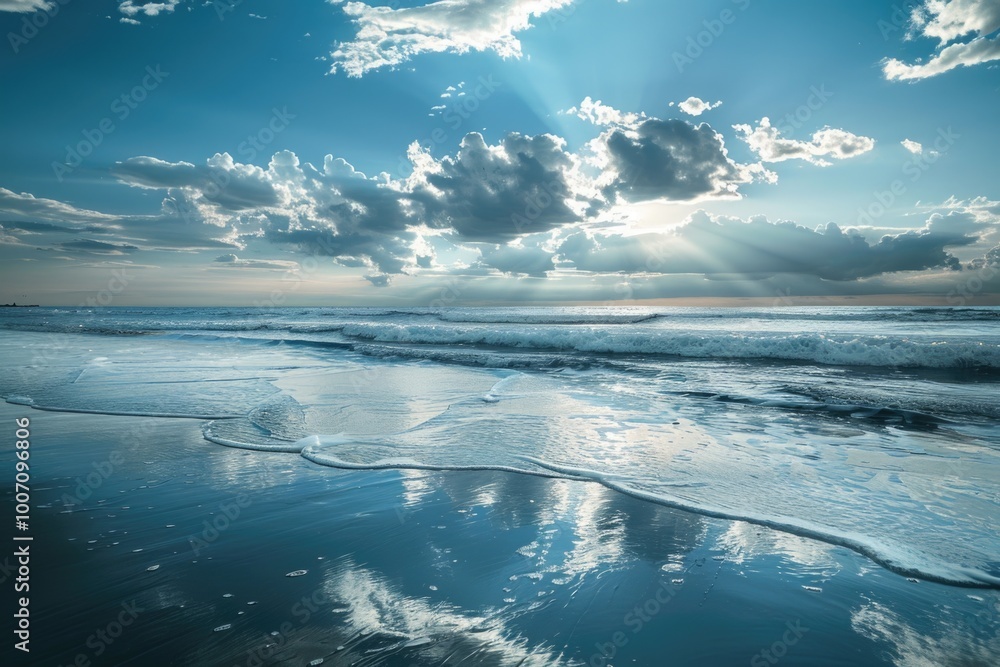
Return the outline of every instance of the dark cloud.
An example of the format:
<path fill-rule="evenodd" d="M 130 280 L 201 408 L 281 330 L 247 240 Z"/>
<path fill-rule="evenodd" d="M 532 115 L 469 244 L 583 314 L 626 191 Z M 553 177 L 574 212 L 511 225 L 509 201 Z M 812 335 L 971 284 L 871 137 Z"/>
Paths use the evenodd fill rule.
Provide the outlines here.
<path fill-rule="evenodd" d="M 388 287 L 391 283 L 391 277 L 386 274 L 369 274 L 364 276 L 373 286 L 380 287 Z"/>
<path fill-rule="evenodd" d="M 563 139 L 550 135 L 527 136 L 513 132 L 491 146 L 477 132 L 466 135 L 455 155 L 437 159 L 413 146 L 409 155 L 415 169 L 407 180 L 364 176 L 344 160 L 327 156 L 320 170 L 289 151 L 275 153 L 266 169 L 234 163 L 229 154 L 217 154 L 200 166 L 185 162 L 168 162 L 144 156 L 118 163 L 113 171 L 122 181 L 136 186 L 168 190 L 169 212 L 186 221 L 212 228 L 215 241 L 244 244 L 258 238 L 333 258 L 343 266 L 366 267 L 378 274 L 398 274 L 434 265 L 422 250 L 420 260 L 414 246 L 420 226 L 436 229 L 455 245 L 486 243 L 501 246 L 484 254 L 483 265 L 508 273 L 543 275 L 554 268 L 550 254 L 509 243 L 530 234 L 546 232 L 590 218 L 623 198 L 630 201 L 664 198 L 684 199 L 730 192 L 744 172 L 726 157 L 721 138 L 707 125 L 647 119 L 635 128 L 610 130 L 604 137 L 611 180 L 596 181 L 581 171 L 578 157 L 566 151 Z"/>
<path fill-rule="evenodd" d="M 149 188 L 187 188 L 198 192 L 207 201 L 231 211 L 239 211 L 279 204 L 278 195 L 266 172 L 256 166 L 236 164 L 227 153 L 213 155 L 203 167 L 184 162 L 171 163 L 147 156 L 134 157 L 118 163 L 112 168 L 112 173 L 126 183 Z"/>
<path fill-rule="evenodd" d="M 235 163 L 229 154 L 216 154 L 201 166 L 140 156 L 117 164 L 113 171 L 125 184 L 165 190 L 163 212 L 154 216 L 111 216 L 0 190 L 0 211 L 17 211 L 16 219 L 38 210 L 38 233 L 58 234 L 60 224 L 103 229 L 75 245 L 64 237 L 44 245 L 77 252 L 122 253 L 140 249 L 227 249 L 215 266 L 285 269 L 293 262 L 241 259 L 234 253 L 269 243 L 332 259 L 343 266 L 364 269 L 368 282 L 384 287 L 397 275 L 432 271 L 438 266 L 435 253 L 479 249 L 480 259 L 451 260 L 450 273 L 477 276 L 496 274 L 543 277 L 558 267 L 596 273 L 691 274 L 718 282 L 794 274 L 835 281 L 855 280 L 892 272 L 961 267 L 947 249 L 990 241 L 983 222 L 993 202 L 975 200 L 976 208 L 932 216 L 924 228 L 870 240 L 832 224 L 821 230 L 811 230 L 793 223 L 713 218 L 701 212 L 670 232 L 627 237 L 568 230 L 621 203 L 735 197 L 738 184 L 769 174 L 760 164 L 742 165 L 729 159 L 721 136 L 708 125 L 602 111 L 610 119 L 601 135 L 578 154 L 567 152 L 563 139 L 547 134 L 533 136 L 511 133 L 492 146 L 478 132 L 466 135 L 455 154 L 437 159 L 414 144 L 408 152 L 414 171 L 407 179 L 365 176 L 342 159 L 327 156 L 319 169 L 286 150 L 275 153 L 266 168 Z M 558 251 L 545 244 L 562 235 Z"/>
<path fill-rule="evenodd" d="M 730 279 L 737 275 L 756 280 L 779 273 L 812 275 L 826 280 L 843 281 L 870 277 L 886 273 L 936 268 L 959 269 L 958 260 L 947 252 L 946 247 L 973 245 L 978 238 L 965 229 L 952 230 L 946 225 L 932 220 L 924 229 L 885 236 L 876 243 L 869 243 L 857 232 L 844 230 L 830 222 L 823 231 L 814 231 L 791 222 L 770 222 L 763 218 L 754 218 L 745 222 L 737 218 L 713 217 L 699 211 L 683 225 L 669 233 L 654 233 L 631 236 L 591 236 L 581 231 L 568 236 L 559 247 L 558 254 L 579 269 L 596 272 L 687 274 L 714 275 Z"/>
<path fill-rule="evenodd" d="M 749 180 L 739 166 L 729 159 L 721 136 L 707 124 L 694 125 L 684 120 L 662 120 L 651 118 L 638 124 L 634 130 L 614 129 L 604 135 L 602 143 L 608 159 L 608 173 L 612 176 L 602 191 L 611 202 L 619 198 L 627 202 L 638 202 L 662 199 L 686 201 L 709 195 L 716 196 L 731 194 L 734 190 L 733 184 Z"/>
<path fill-rule="evenodd" d="M 67 251 L 74 251 L 92 254 L 117 255 L 134 252 L 140 249 L 137 246 L 124 243 L 110 243 L 89 239 L 83 239 L 79 240 L 69 241 L 56 244 L 56 249 Z"/>
<path fill-rule="evenodd" d="M 87 232 L 99 232 L 106 231 L 107 228 L 94 225 L 89 225 L 85 227 L 73 227 L 40 222 L 26 221 L 4 221 L 0 223 L 10 231 L 19 231 L 33 233 L 60 232 L 74 234 L 82 231 Z"/>
<path fill-rule="evenodd" d="M 471 132 L 463 140 L 457 154 L 428 166 L 415 176 L 426 179 L 408 195 L 421 206 L 421 221 L 433 227 L 453 230 L 457 241 L 499 243 L 511 240 L 529 232 L 545 231 L 582 219 L 566 204 L 566 199 L 573 199 L 575 190 L 569 181 L 574 159 L 563 148 L 562 140 L 550 135 L 527 136 L 516 133 L 509 134 L 496 146 L 488 146 L 480 134 Z"/>
<path fill-rule="evenodd" d="M 273 243 L 294 245 L 304 252 L 311 254 L 332 257 L 341 265 L 349 267 L 364 267 L 373 268 L 386 273 L 401 273 L 408 266 L 412 253 L 407 242 L 410 239 L 384 235 L 339 234 L 335 228 L 327 226 L 319 226 L 303 228 L 290 226 L 288 219 L 281 221 L 276 217 L 272 217 L 264 238 Z"/>

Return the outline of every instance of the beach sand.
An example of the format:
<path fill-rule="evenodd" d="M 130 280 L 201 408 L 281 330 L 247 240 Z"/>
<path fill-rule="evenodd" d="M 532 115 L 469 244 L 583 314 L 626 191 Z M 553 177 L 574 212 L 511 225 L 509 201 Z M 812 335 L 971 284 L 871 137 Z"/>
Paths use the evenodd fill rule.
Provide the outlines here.
<path fill-rule="evenodd" d="M 309 665 L 532 665 L 993 665 L 1000 654 L 1000 597 L 996 592 L 911 581 L 845 549 L 743 523 L 711 519 L 627 497 L 596 484 L 496 472 L 344 471 L 316 465 L 295 454 L 254 452 L 219 446 L 202 439 L 200 420 L 45 412 L 5 403 L 0 410 L 13 438 L 15 417 L 31 418 L 31 653 L 16 664 L 61 665 Z"/>

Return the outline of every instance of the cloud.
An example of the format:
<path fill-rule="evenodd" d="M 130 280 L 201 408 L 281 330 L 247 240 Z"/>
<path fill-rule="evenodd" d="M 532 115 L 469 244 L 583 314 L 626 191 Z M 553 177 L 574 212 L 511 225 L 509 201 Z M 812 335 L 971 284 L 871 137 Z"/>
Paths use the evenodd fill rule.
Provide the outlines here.
<path fill-rule="evenodd" d="M 954 197 L 951 197 L 942 204 L 933 208 L 951 211 L 957 211 L 969 214 L 972 218 L 981 223 L 995 223 L 1000 224 L 1000 201 L 992 200 L 981 196 L 966 200 L 961 200 Z"/>
<path fill-rule="evenodd" d="M 648 118 L 632 129 L 612 128 L 590 145 L 597 154 L 596 163 L 604 172 L 598 181 L 605 197 L 612 201 L 635 202 L 658 200 L 688 201 L 709 197 L 735 197 L 738 184 L 750 182 L 754 177 L 753 170 L 730 159 L 721 135 L 705 123 L 696 126 L 686 121 Z"/>
<path fill-rule="evenodd" d="M 334 259 L 339 265 L 366 269 L 371 276 L 412 274 L 434 269 L 438 248 L 480 254 L 478 270 L 538 276 L 554 269 L 551 256 L 522 241 L 524 237 L 589 222 L 621 203 L 660 200 L 692 201 L 698 199 L 736 197 L 738 185 L 768 173 L 759 165 L 740 165 L 729 159 L 721 136 L 708 125 L 620 112 L 587 98 L 580 106 L 580 112 L 613 124 L 577 152 L 567 151 L 565 139 L 549 134 L 530 136 L 512 132 L 491 145 L 477 132 L 466 134 L 455 153 L 437 158 L 415 141 L 406 153 L 413 171 L 403 179 L 383 173 L 369 178 L 343 159 L 327 155 L 321 167 L 301 162 L 292 151 L 277 151 L 265 167 L 238 163 L 227 153 L 217 153 L 200 164 L 139 155 L 116 163 L 110 170 L 124 185 L 163 192 L 163 211 L 157 216 L 116 216 L 77 211 L 63 204 L 0 191 L 0 213 L 4 212 L 4 197 L 15 200 L 21 213 L 31 208 L 53 209 L 48 215 L 54 222 L 69 219 L 107 226 L 106 234 L 141 248 L 244 250 L 252 245 L 272 244 Z"/>
<path fill-rule="evenodd" d="M 410 273 L 433 265 L 433 253 L 420 236 L 437 236 L 457 246 L 488 243 L 496 248 L 482 253 L 481 265 L 504 272 L 540 275 L 553 269 L 551 258 L 514 242 L 526 235 L 547 232 L 586 221 L 623 201 L 684 200 L 717 196 L 733 197 L 738 183 L 750 181 L 752 169 L 729 160 L 720 136 L 707 125 L 645 118 L 633 128 L 617 127 L 607 130 L 586 148 L 587 156 L 567 152 L 564 139 L 548 134 L 529 136 L 513 132 L 491 146 L 478 132 L 466 134 L 455 154 L 436 158 L 414 142 L 407 153 L 413 172 L 403 180 L 383 174 L 368 178 L 342 159 L 327 155 L 321 169 L 300 161 L 293 152 L 279 151 L 265 168 L 236 163 L 229 154 L 217 154 L 201 165 L 142 156 L 117 163 L 112 171 L 124 182 L 136 187 L 166 189 L 171 208 L 189 219 L 220 227 L 219 237 L 239 246 L 260 241 L 295 247 L 303 252 L 331 257 L 344 266 L 368 268 L 372 275 Z"/>
<path fill-rule="evenodd" d="M 130 260 L 122 260 L 118 261 L 110 260 L 101 260 L 103 261 L 85 262 L 79 262 L 74 265 L 75 267 L 106 269 L 110 268 L 135 269 L 158 269 L 162 267 L 156 265 L 142 264 L 135 263 Z M 70 259 L 68 258 L 56 258 L 59 259 Z"/>
<path fill-rule="evenodd" d="M 925 207 L 932 212 L 928 220 L 940 225 L 945 225 L 954 230 L 959 230 L 964 233 L 978 235 L 980 240 L 974 250 L 981 252 L 990 246 L 1000 243 L 1000 201 L 990 200 L 985 197 L 978 197 L 968 200 L 961 200 L 951 197 L 940 205 Z"/>
<path fill-rule="evenodd" d="M 705 112 L 721 106 L 722 102 L 718 101 L 713 104 L 704 101 L 696 97 L 692 96 L 677 104 L 678 108 L 682 111 L 693 116 L 698 116 Z"/>
<path fill-rule="evenodd" d="M 241 259 L 236 255 L 231 253 L 222 255 L 216 258 L 214 262 L 226 267 L 252 269 L 261 269 L 291 271 L 297 271 L 300 267 L 299 262 L 283 260 L 263 260 Z"/>
<path fill-rule="evenodd" d="M 47 10 L 52 8 L 53 2 L 46 0 L 0 0 L 0 11 L 6 12 L 25 13 L 33 12 L 39 10 Z"/>
<path fill-rule="evenodd" d="M 896 59 L 887 59 L 883 65 L 883 73 L 888 80 L 918 80 L 932 77 L 962 66 L 971 66 L 1000 59 L 1000 36 L 991 39 L 979 37 L 967 43 L 953 44 L 939 51 L 925 64 L 908 65 Z"/>
<path fill-rule="evenodd" d="M 765 117 L 758 121 L 756 128 L 746 124 L 742 124 L 733 126 L 739 136 L 759 157 L 763 162 L 779 162 L 792 159 L 801 159 L 820 166 L 828 166 L 832 164 L 825 158 L 844 159 L 854 157 L 870 151 L 874 148 L 875 140 L 854 134 L 845 130 L 826 127 L 814 133 L 810 141 L 781 138 L 779 130 L 771 125 L 769 118 Z"/>
<path fill-rule="evenodd" d="M 368 274 L 363 277 L 376 287 L 388 287 L 391 283 L 391 278 L 388 274 L 379 273 L 375 274 Z"/>
<path fill-rule="evenodd" d="M 139 247 L 125 243 L 111 243 L 89 239 L 77 240 L 59 243 L 56 247 L 63 251 L 100 255 L 120 255 L 137 251 Z"/>
<path fill-rule="evenodd" d="M 919 142 L 913 141 L 909 139 L 905 139 L 901 141 L 901 145 L 908 151 L 914 154 L 918 155 L 923 152 L 923 146 Z"/>
<path fill-rule="evenodd" d="M 415 222 L 407 212 L 400 192 L 383 180 L 370 179 L 343 160 L 326 156 L 322 170 L 301 162 L 291 151 L 279 151 L 273 155 L 266 169 L 257 166 L 237 163 L 227 153 L 217 154 L 200 166 L 185 162 L 172 163 L 144 156 L 120 162 L 112 170 L 122 181 L 133 186 L 168 190 L 169 207 L 185 219 L 215 225 L 227 230 L 224 236 L 239 246 L 260 239 L 277 244 L 292 246 L 306 253 L 332 257 L 342 264 L 398 273 L 415 264 L 415 258 L 408 246 L 415 236 L 406 228 Z"/>
<path fill-rule="evenodd" d="M 884 77 L 889 80 L 913 81 L 933 77 L 960 67 L 968 67 L 1000 59 L 1000 35 L 988 37 L 1000 28 L 1000 3 L 995 0 L 927 0 L 917 7 L 911 13 L 909 37 L 919 36 L 939 40 L 937 51 L 926 61 L 910 65 L 895 58 L 887 58 L 882 61 Z M 972 39 L 965 41 L 957 41 L 970 35 Z"/>
<path fill-rule="evenodd" d="M 0 244 L 13 245 L 19 244 L 20 240 L 16 237 L 6 232 L 8 232 L 3 225 L 0 225 Z"/>
<path fill-rule="evenodd" d="M 118 163 L 112 168 L 112 173 L 125 182 L 135 186 L 151 188 L 184 188 L 198 192 L 207 201 L 229 210 L 242 210 L 277 204 L 278 196 L 262 169 L 253 165 L 237 164 L 228 153 L 216 154 L 201 168 L 186 162 L 171 163 L 145 156 L 134 157 Z"/>
<path fill-rule="evenodd" d="M 77 208 L 70 204 L 49 199 L 37 198 L 27 193 L 18 194 L 0 187 L 0 213 L 10 231 L 44 235 L 44 240 L 35 244 L 55 243 L 66 235 L 76 235 L 82 233 L 110 238 L 147 249 L 188 250 L 232 247 L 232 243 L 221 239 L 231 231 L 206 222 L 180 190 L 173 190 L 164 203 L 164 208 L 161 214 L 140 216 L 124 216 Z"/>
<path fill-rule="evenodd" d="M 530 28 L 532 19 L 570 5 L 572 0 L 441 0 L 421 6 L 404 8 L 374 7 L 362 2 L 345 2 L 341 0 L 330 0 L 331 4 L 341 5 L 344 13 L 359 27 L 354 40 L 338 44 L 332 55 L 332 73 L 342 70 L 352 77 L 360 77 L 372 70 L 399 65 L 422 53 L 458 53 L 491 50 L 504 58 L 520 58 L 522 46 L 514 34 Z"/>
<path fill-rule="evenodd" d="M 634 236 L 589 234 L 583 231 L 573 232 L 562 240 L 557 252 L 559 258 L 580 270 L 601 273 L 695 274 L 759 279 L 779 274 L 801 274 L 834 281 L 849 281 L 894 272 L 942 268 L 952 270 L 960 268 L 959 261 L 945 250 L 949 247 L 971 245 L 979 239 L 970 229 L 955 229 L 944 219 L 930 219 L 924 228 L 885 236 L 876 243 L 869 243 L 855 230 L 843 230 L 832 222 L 821 230 L 811 230 L 791 222 L 771 222 L 761 216 L 746 220 L 710 215 L 700 210 L 671 232 L 639 234 Z"/>
<path fill-rule="evenodd" d="M 606 104 L 599 100 L 595 101 L 588 95 L 577 107 L 572 107 L 561 113 L 576 115 L 580 118 L 598 126 L 617 126 L 633 128 L 646 118 L 645 113 L 628 113 L 620 111 Z"/>
<path fill-rule="evenodd" d="M 176 7 L 183 0 L 165 0 L 162 2 L 144 2 L 140 0 L 119 0 L 119 11 L 129 18 L 122 21 L 135 24 L 139 23 L 133 18 L 138 15 L 151 16 L 157 16 L 163 13 L 172 13 Z"/>
<path fill-rule="evenodd" d="M 471 132 L 463 140 L 455 157 L 445 156 L 438 162 L 424 152 L 411 154 L 415 167 L 406 196 L 421 206 L 420 219 L 430 227 L 450 231 L 457 241 L 501 243 L 511 240 L 525 233 L 544 231 L 584 219 L 580 208 L 587 205 L 580 193 L 575 157 L 565 151 L 565 142 L 561 138 L 546 134 L 531 137 L 515 133 L 509 134 L 495 146 L 487 145 L 481 134 Z"/>
<path fill-rule="evenodd" d="M 495 246 L 483 251 L 479 264 L 484 267 L 493 268 L 505 274 L 545 277 L 547 272 L 555 270 L 552 253 L 537 246 L 518 245 Z"/>
<path fill-rule="evenodd" d="M 9 216 L 15 220 L 42 221 L 72 223 L 91 223 L 110 222 L 116 220 L 116 216 L 106 214 L 95 211 L 80 209 L 68 204 L 54 200 L 35 197 L 28 193 L 17 194 L 7 189 L 0 187 L 0 215 Z"/>
<path fill-rule="evenodd" d="M 927 0 L 923 4 L 916 7 L 911 16 L 911 29 L 920 33 L 924 36 L 938 39 L 942 45 L 973 33 L 986 36 L 1000 28 L 1000 4 L 994 0 Z"/>

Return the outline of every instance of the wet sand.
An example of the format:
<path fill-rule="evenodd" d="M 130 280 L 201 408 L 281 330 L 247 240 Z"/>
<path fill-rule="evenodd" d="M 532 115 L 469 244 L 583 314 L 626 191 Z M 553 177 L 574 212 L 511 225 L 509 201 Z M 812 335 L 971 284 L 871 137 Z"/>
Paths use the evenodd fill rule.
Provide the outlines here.
<path fill-rule="evenodd" d="M 315 465 L 297 455 L 229 449 L 203 440 L 200 421 L 44 412 L 4 403 L 0 411 L 11 428 L 3 448 L 11 462 L 14 417 L 31 417 L 32 509 L 31 654 L 16 654 L 14 664 L 63 665 L 309 665 L 807 665 L 992 665 L 1000 661 L 1000 597 L 996 592 L 909 581 L 848 550 L 738 522 L 711 519 L 622 496 L 597 484 L 493 472 L 343 471 Z M 2 479 L 6 498 L 12 496 L 12 471 Z"/>

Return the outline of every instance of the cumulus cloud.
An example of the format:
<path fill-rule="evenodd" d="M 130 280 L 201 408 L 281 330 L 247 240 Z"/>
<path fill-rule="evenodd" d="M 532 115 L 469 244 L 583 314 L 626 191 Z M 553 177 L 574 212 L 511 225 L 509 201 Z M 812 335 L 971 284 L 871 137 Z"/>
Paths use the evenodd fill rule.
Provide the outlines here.
<path fill-rule="evenodd" d="M 875 144 L 873 139 L 857 135 L 842 129 L 826 127 L 814 133 L 810 141 L 805 141 L 782 138 L 779 130 L 771 125 L 769 118 L 764 117 L 754 126 L 743 124 L 733 126 L 737 133 L 759 157 L 764 162 L 779 162 L 792 159 L 800 159 L 821 166 L 828 166 L 832 163 L 825 158 L 842 160 L 860 155 L 872 150 Z"/>
<path fill-rule="evenodd" d="M 135 187 L 165 191 L 164 210 L 190 224 L 163 227 L 200 232 L 215 227 L 214 239 L 238 248 L 260 241 L 291 247 L 306 253 L 331 257 L 343 266 L 365 268 L 373 276 L 413 273 L 434 266 L 435 249 L 425 240 L 432 236 L 459 247 L 479 248 L 481 269 L 538 276 L 553 269 L 551 258 L 520 242 L 526 235 L 550 232 L 587 221 L 621 203 L 660 200 L 689 201 L 702 198 L 735 196 L 738 185 L 760 175 L 759 165 L 740 165 L 729 159 L 721 136 L 706 124 L 695 125 L 683 120 L 668 121 L 620 112 L 585 99 L 580 111 L 612 124 L 577 154 L 568 151 L 564 139 L 550 134 L 530 136 L 512 132 L 491 145 L 475 131 L 465 136 L 454 154 L 437 158 L 414 142 L 407 151 L 413 172 L 404 179 L 383 174 L 369 178 L 343 159 L 328 155 L 319 169 L 286 150 L 275 153 L 266 167 L 238 163 L 227 153 L 216 154 L 201 164 L 139 156 L 117 163 L 111 170 L 121 181 Z"/>
<path fill-rule="evenodd" d="M 714 103 L 709 103 L 696 97 L 692 96 L 681 102 L 677 103 L 678 108 L 685 113 L 694 116 L 698 116 L 705 112 L 721 106 L 722 102 L 718 101 Z"/>
<path fill-rule="evenodd" d="M 184 188 L 200 192 L 205 201 L 213 203 L 230 210 L 241 210 L 277 204 L 278 195 L 267 178 L 264 170 L 256 166 L 236 163 L 228 153 L 216 154 L 201 167 L 185 162 L 172 163 L 146 156 L 134 157 L 118 163 L 112 169 L 112 173 L 125 182 L 135 186 L 151 188 Z"/>
<path fill-rule="evenodd" d="M 359 28 L 353 40 L 338 44 L 332 55 L 332 72 L 343 71 L 351 77 L 360 77 L 372 70 L 399 65 L 422 53 L 461 53 L 490 50 L 505 58 L 521 57 L 521 45 L 515 34 L 530 28 L 532 19 L 570 5 L 573 0 L 439 0 L 422 6 L 394 9 L 387 7 L 374 7 L 362 2 L 345 2 L 341 0 L 330 0 L 332 4 L 340 5 L 343 11 Z"/>
<path fill-rule="evenodd" d="M 491 145 L 478 133 L 466 134 L 455 154 L 436 158 L 414 143 L 407 152 L 413 171 L 406 179 L 361 174 L 343 159 L 327 156 L 321 169 L 302 163 L 288 150 L 276 153 L 266 168 L 235 163 L 229 154 L 217 154 L 203 164 L 164 161 L 144 156 L 118 163 L 112 171 L 123 181 L 137 187 L 167 189 L 179 209 L 190 210 L 195 217 L 232 229 L 235 236 L 294 246 L 305 252 L 326 255 L 347 266 L 366 267 L 375 275 L 413 272 L 432 263 L 426 248 L 417 248 L 421 233 L 442 236 L 455 245 L 492 244 L 497 248 L 484 253 L 480 264 L 508 273 L 542 274 L 553 265 L 536 250 L 522 249 L 515 241 L 526 235 L 549 231 L 588 220 L 621 202 L 667 199 L 686 201 L 711 196 L 733 196 L 739 183 L 750 181 L 752 170 L 729 159 L 720 136 L 708 126 L 624 114 L 585 100 L 586 113 L 615 116 L 615 124 L 585 149 L 586 158 L 567 151 L 564 139 L 548 134 L 530 136 L 512 133 Z M 618 123 L 644 118 L 631 129 Z"/>
<path fill-rule="evenodd" d="M 580 104 L 564 111 L 563 113 L 574 115 L 597 126 L 620 126 L 632 128 L 647 117 L 644 113 L 638 113 L 624 112 L 605 104 L 599 100 L 595 101 L 588 95 Z"/>
<path fill-rule="evenodd" d="M 791 222 L 771 222 L 761 216 L 746 220 L 710 215 L 700 210 L 671 232 L 632 235 L 598 235 L 580 231 L 572 233 L 562 241 L 557 251 L 560 258 L 580 270 L 602 273 L 696 274 L 760 279 L 778 274 L 804 274 L 826 280 L 847 281 L 901 271 L 915 271 L 933 268 L 959 269 L 959 262 L 945 248 L 974 244 L 978 238 L 967 229 L 955 229 L 944 220 L 931 219 L 924 228 L 885 236 L 876 243 L 870 243 L 857 231 L 843 229 L 831 222 L 823 230 L 812 230 Z"/>
<path fill-rule="evenodd" d="M 964 200 L 952 196 L 940 205 L 933 208 L 951 212 L 961 212 L 969 215 L 979 223 L 995 223 L 1000 224 L 1000 201 L 992 200 L 982 196 Z"/>
<path fill-rule="evenodd" d="M 1000 28 L 1000 4 L 994 0 L 926 0 L 923 4 L 916 7 L 911 16 L 911 30 L 917 31 L 924 36 L 938 39 L 942 45 L 971 34 L 987 35 Z"/>
<path fill-rule="evenodd" d="M 923 146 L 918 142 L 909 139 L 905 139 L 901 141 L 901 145 L 908 151 L 916 155 L 922 154 L 923 150 Z"/>
<path fill-rule="evenodd" d="M 721 135 L 705 123 L 696 126 L 682 120 L 662 120 L 648 117 L 633 129 L 613 128 L 591 144 L 603 173 L 598 180 L 604 196 L 613 201 L 630 202 L 661 200 L 689 201 L 707 197 L 735 196 L 738 184 L 753 181 L 753 171 L 730 160 Z"/>
<path fill-rule="evenodd" d="M 532 137 L 514 133 L 507 135 L 498 145 L 488 145 L 479 133 L 470 133 L 463 139 L 456 155 L 435 161 L 426 153 L 413 155 L 416 169 L 410 179 L 408 197 L 421 206 L 423 222 L 431 227 L 452 231 L 459 240 L 497 243 L 507 241 L 529 232 L 540 232 L 583 219 L 580 207 L 588 205 L 578 193 L 581 185 L 577 182 L 575 157 L 565 151 L 565 142 L 561 138 L 546 134 Z"/>
<path fill-rule="evenodd" d="M 588 142 L 583 161 L 601 173 L 594 181 L 604 199 L 611 204 L 660 200 L 688 201 L 705 198 L 736 198 L 739 184 L 760 180 L 775 183 L 777 176 L 759 164 L 739 164 L 730 159 L 722 136 L 705 123 L 694 125 L 684 120 L 663 120 L 640 113 L 624 112 L 587 96 L 579 105 L 562 112 L 575 115 L 600 127 L 608 127 L 597 139 Z"/>
<path fill-rule="evenodd" d="M 885 79 L 915 81 L 939 75 L 957 68 L 972 66 L 1000 59 L 1000 35 L 993 35 L 1000 27 L 1000 3 L 995 0 L 926 0 L 911 12 L 909 37 L 920 36 L 938 40 L 938 48 L 927 61 L 909 64 L 895 58 L 887 58 L 882 62 Z"/>
<path fill-rule="evenodd" d="M 540 277 L 565 269 L 577 275 L 629 273 L 754 278 L 786 274 L 808 275 L 818 280 L 850 281 L 900 271 L 959 268 L 951 249 L 960 249 L 963 262 L 987 250 L 987 229 L 999 228 L 988 215 L 994 201 L 954 202 L 954 211 L 941 209 L 922 229 L 868 237 L 832 224 L 820 230 L 758 218 L 743 220 L 697 214 L 670 232 L 629 236 L 583 231 L 622 204 L 658 200 L 687 201 L 738 196 L 738 185 L 770 174 L 760 164 L 740 164 L 729 158 L 722 136 L 706 123 L 660 119 L 621 111 L 588 98 L 572 111 L 597 125 L 596 137 L 574 152 L 560 136 L 511 133 L 491 143 L 475 131 L 466 135 L 454 153 L 437 157 L 415 142 L 407 150 L 412 172 L 405 178 L 360 173 L 348 161 L 328 154 L 319 166 L 302 161 L 291 151 L 277 151 L 265 165 L 241 164 L 226 152 L 198 161 L 167 161 L 144 155 L 118 162 L 111 171 L 126 185 L 163 192 L 163 211 L 153 216 L 114 216 L 0 189 L 0 215 L 23 222 L 26 232 L 52 235 L 36 245 L 74 253 L 123 254 L 149 249 L 214 249 L 210 266 L 216 269 L 295 270 L 295 262 L 243 257 L 265 257 L 277 247 L 330 258 L 341 266 L 353 267 L 373 286 L 386 287 L 402 274 L 504 275 Z M 871 140 L 827 127 L 805 143 L 767 133 L 772 145 L 758 147 L 762 160 L 842 158 L 871 149 Z M 22 232 L 5 221 L 3 235 L 23 242 Z M 772 129 L 765 118 L 754 129 L 744 125 L 746 136 Z M 63 224 L 76 236 L 57 238 Z"/>
<path fill-rule="evenodd" d="M 980 252 L 1000 242 L 1000 201 L 991 200 L 985 197 L 977 197 L 966 201 L 951 197 L 939 205 L 926 207 L 931 213 L 929 220 L 967 234 L 974 234 L 979 236 L 980 241 L 973 250 Z"/>
<path fill-rule="evenodd" d="M 138 15 L 151 16 L 157 16 L 163 13 L 172 13 L 176 7 L 183 0 L 164 0 L 161 2 L 144 2 L 141 0 L 119 0 L 119 11 L 129 19 L 125 22 L 138 23 L 134 17 Z"/>

